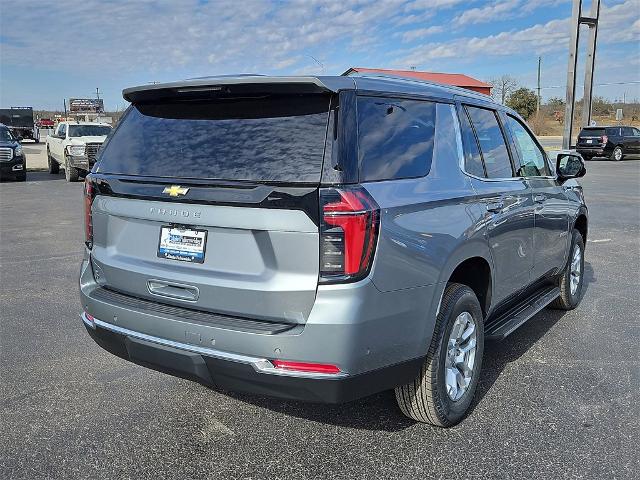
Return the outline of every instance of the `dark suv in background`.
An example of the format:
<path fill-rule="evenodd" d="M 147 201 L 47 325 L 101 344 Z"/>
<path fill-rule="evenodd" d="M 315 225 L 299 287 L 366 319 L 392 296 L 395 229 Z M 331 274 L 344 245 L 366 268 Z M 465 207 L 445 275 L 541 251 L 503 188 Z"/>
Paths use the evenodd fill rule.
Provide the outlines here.
<path fill-rule="evenodd" d="M 479 378 L 485 339 L 502 339 L 546 306 L 574 309 L 581 300 L 588 221 L 582 190 L 574 179 L 586 173 L 579 155 L 561 154 L 551 163 L 525 122 L 513 111 L 471 91 L 422 82 L 378 77 L 268 77 L 209 78 L 131 88 L 123 92 L 131 106 L 107 139 L 85 184 L 86 249 L 79 279 L 83 322 L 96 343 L 116 355 L 154 369 L 228 389 L 317 402 L 344 402 L 394 387 L 400 409 L 411 418 L 444 427 L 460 422 L 471 404 Z"/>
<path fill-rule="evenodd" d="M 579 134 L 577 139 L 576 150 L 585 159 L 590 159 L 594 157 L 606 157 L 616 161 L 621 161 L 627 156 L 636 156 L 640 155 L 640 129 L 629 126 L 599 126 L 594 127 L 584 127 Z"/>
<path fill-rule="evenodd" d="M 20 143 L 21 138 L 15 136 L 7 126 L 0 124 L 0 179 L 12 178 L 18 181 L 26 181 L 26 158 L 22 147 Z"/>

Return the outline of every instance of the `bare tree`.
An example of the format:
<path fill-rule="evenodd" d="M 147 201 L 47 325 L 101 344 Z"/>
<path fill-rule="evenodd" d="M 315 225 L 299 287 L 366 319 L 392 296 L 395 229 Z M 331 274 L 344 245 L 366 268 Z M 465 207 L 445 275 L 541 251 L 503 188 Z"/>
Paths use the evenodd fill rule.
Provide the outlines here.
<path fill-rule="evenodd" d="M 491 78 L 488 83 L 492 85 L 491 96 L 495 99 L 493 100 L 499 101 L 504 105 L 508 96 L 516 90 L 518 83 L 516 79 L 508 75 L 501 75 L 503 76 Z"/>

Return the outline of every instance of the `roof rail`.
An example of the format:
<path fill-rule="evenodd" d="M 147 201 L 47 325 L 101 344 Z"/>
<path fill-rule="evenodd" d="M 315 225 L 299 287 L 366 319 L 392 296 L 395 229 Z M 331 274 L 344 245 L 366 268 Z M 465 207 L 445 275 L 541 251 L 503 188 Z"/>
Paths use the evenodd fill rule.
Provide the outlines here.
<path fill-rule="evenodd" d="M 396 80 L 406 83 L 415 84 L 420 84 L 439 87 L 454 90 L 461 95 L 483 99 L 491 98 L 490 96 L 466 88 L 453 85 L 425 80 L 406 77 L 398 75 L 379 73 L 362 73 L 356 72 L 350 75 L 351 77 L 374 78 L 380 78 Z"/>

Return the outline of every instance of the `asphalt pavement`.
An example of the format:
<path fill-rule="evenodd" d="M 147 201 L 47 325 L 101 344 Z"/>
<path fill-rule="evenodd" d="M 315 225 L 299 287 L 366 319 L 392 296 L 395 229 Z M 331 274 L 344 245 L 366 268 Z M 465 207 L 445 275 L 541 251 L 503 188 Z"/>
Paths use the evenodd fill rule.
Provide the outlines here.
<path fill-rule="evenodd" d="M 501 343 L 487 346 L 477 399 L 470 415 L 461 425 L 445 430 L 411 422 L 400 414 L 391 391 L 342 406 L 315 405 L 221 392 L 140 367 L 104 352 L 89 338 L 78 317 L 77 275 L 83 250 L 82 183 L 67 184 L 62 176 L 30 171 L 26 183 L 0 183 L 0 425 L 0 479 L 56 479 L 327 478 L 346 479 L 409 478 L 559 478 L 637 479 L 640 437 L 640 347 L 640 160 L 620 162 L 589 161 L 587 175 L 582 181 L 590 211 L 590 226 L 586 254 L 586 292 L 582 304 L 574 312 L 543 311 Z"/>

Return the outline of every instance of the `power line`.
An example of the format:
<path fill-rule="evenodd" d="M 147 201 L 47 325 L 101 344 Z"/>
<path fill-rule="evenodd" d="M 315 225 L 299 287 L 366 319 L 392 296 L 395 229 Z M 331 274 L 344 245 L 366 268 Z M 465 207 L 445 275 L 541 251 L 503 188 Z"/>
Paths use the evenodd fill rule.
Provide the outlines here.
<path fill-rule="evenodd" d="M 610 82 L 594 84 L 596 86 L 604 86 L 621 85 L 625 85 L 640 84 L 640 81 L 629 81 L 627 82 Z M 566 87 L 566 85 L 556 85 L 552 86 L 543 86 L 539 88 L 543 89 L 567 88 Z M 581 84 L 577 84 L 577 86 L 582 86 Z"/>

